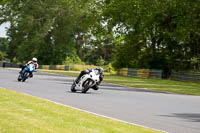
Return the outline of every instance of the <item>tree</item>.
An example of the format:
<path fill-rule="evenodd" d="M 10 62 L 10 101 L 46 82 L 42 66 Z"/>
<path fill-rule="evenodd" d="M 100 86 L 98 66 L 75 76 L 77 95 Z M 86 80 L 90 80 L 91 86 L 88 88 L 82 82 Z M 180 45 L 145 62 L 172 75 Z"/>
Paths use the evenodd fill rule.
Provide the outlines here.
<path fill-rule="evenodd" d="M 103 60 L 102 56 L 100 56 L 97 61 L 96 65 L 99 66 L 103 66 L 104 64 L 104 58 Z"/>
<path fill-rule="evenodd" d="M 105 0 L 102 6 L 104 19 L 108 20 L 108 25 L 112 27 L 119 36 L 123 37 L 123 40 L 119 41 L 115 50 L 113 65 L 118 68 L 124 67 L 147 68 L 157 68 L 169 71 L 173 69 L 189 69 L 189 65 L 188 59 L 199 54 L 199 35 L 197 35 L 199 32 L 199 17 L 196 12 L 199 12 L 199 1 L 175 0 L 166 1 L 162 0 L 161 1 L 153 0 L 148 1 L 136 0 L 135 1 L 129 0 L 124 1 L 116 0 Z"/>
<path fill-rule="evenodd" d="M 0 37 L 0 61 L 5 60 L 7 56 L 8 45 L 8 41 L 7 38 L 4 38 Z"/>
<path fill-rule="evenodd" d="M 46 64 L 61 64 L 65 60 L 66 56 L 71 56 L 76 54 L 75 49 L 74 35 L 77 33 L 75 29 L 78 23 L 79 18 L 87 11 L 84 7 L 90 2 L 87 0 L 82 1 L 64 0 L 59 0 L 57 1 L 53 0 L 43 1 L 45 0 L 35 1 L 31 1 L 27 0 L 23 1 L 7 0 L 7 2 L 3 5 L 1 13 L 3 18 L 2 21 L 6 21 L 10 22 L 11 26 L 8 30 L 8 34 L 10 42 L 9 43 L 9 50 L 8 54 L 11 60 L 17 57 L 17 61 L 18 60 L 22 62 L 29 59 L 34 56 L 39 58 L 39 63 Z"/>

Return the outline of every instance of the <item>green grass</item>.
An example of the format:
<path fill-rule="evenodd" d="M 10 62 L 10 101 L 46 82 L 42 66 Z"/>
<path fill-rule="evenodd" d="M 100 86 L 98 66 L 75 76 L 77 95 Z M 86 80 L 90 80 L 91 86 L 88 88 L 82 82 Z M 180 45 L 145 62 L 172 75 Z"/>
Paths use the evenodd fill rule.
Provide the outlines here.
<path fill-rule="evenodd" d="M 200 83 L 184 82 L 168 80 L 158 79 L 153 79 L 139 78 L 127 77 L 110 75 L 107 73 L 106 72 L 103 82 L 111 83 L 128 86 L 140 88 L 146 88 L 146 89 L 159 91 L 175 93 L 179 94 L 183 94 L 200 96 Z M 64 71 L 40 70 L 41 71 L 57 74 L 65 75 L 70 76 L 76 77 L 79 73 L 80 72 L 72 71 Z"/>
<path fill-rule="evenodd" d="M 154 129 L 145 128 L 124 123 L 120 122 L 110 119 L 98 116 L 81 111 L 64 106 L 56 104 L 52 102 L 33 97 L 16 92 L 5 89 L 0 88 L 0 133 L 160 133 L 160 131 L 152 130 Z"/>
<path fill-rule="evenodd" d="M 146 89 L 159 91 L 168 92 L 174 93 L 181 94 L 193 95 L 200 96 L 200 83 L 184 82 L 168 80 L 159 79 L 155 79 L 137 78 L 126 77 L 118 76 L 105 76 L 104 82 L 111 83 L 113 83 L 128 86 L 140 88 L 146 88 Z"/>

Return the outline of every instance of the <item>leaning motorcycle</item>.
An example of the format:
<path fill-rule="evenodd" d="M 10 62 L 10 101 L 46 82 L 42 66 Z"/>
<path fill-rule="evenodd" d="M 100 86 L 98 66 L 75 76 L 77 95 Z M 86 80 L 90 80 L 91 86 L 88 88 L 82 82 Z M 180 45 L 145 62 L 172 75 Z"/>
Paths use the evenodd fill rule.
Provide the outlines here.
<path fill-rule="evenodd" d="M 29 65 L 25 67 L 19 75 L 18 77 L 18 81 L 26 82 L 24 81 L 29 78 L 31 72 L 35 72 L 35 68 L 34 64 L 29 64 Z"/>
<path fill-rule="evenodd" d="M 72 92 L 81 91 L 82 93 L 86 93 L 86 92 L 100 81 L 100 77 L 99 79 L 100 75 L 99 72 L 96 70 L 91 69 L 93 70 L 89 73 L 82 76 L 77 84 L 73 83 L 71 89 Z"/>

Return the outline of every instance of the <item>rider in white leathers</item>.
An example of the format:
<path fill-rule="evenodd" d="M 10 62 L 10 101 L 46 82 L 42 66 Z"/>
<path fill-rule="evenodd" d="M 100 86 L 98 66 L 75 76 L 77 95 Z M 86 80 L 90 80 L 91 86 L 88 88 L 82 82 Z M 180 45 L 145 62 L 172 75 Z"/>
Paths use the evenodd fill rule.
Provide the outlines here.
<path fill-rule="evenodd" d="M 104 76 L 103 71 L 104 73 L 104 69 L 100 67 L 98 68 L 94 68 L 94 70 L 97 70 L 99 72 L 100 76 L 99 77 L 100 79 L 98 80 L 100 80 L 96 85 L 92 87 L 93 89 L 98 90 L 99 89 L 98 84 L 99 86 L 102 81 Z M 74 88 L 76 83 L 77 85 L 79 81 L 82 76 L 91 72 L 93 70 L 91 69 L 87 69 L 83 71 L 81 71 L 81 72 L 74 82 L 73 85 L 74 83 Z"/>

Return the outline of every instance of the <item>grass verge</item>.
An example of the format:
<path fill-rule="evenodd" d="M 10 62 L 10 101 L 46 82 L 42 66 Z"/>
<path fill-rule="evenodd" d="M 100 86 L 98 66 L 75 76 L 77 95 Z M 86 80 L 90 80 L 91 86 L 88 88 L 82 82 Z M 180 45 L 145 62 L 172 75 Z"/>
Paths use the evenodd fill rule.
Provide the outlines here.
<path fill-rule="evenodd" d="M 179 94 L 183 94 L 200 96 L 200 83 L 184 82 L 167 80 L 159 79 L 155 79 L 137 78 L 129 77 L 117 76 L 106 74 L 105 75 L 103 82 L 111 83 L 128 86 L 140 88 L 145 88 L 151 90 L 167 92 L 175 93 Z M 40 71 L 57 74 L 69 76 L 73 76 L 74 77 L 78 76 L 79 72 L 75 71 L 63 71 L 45 70 L 40 70 Z"/>
<path fill-rule="evenodd" d="M 149 128 L 145 128 L 124 123 L 120 122 L 110 119 L 98 116 L 81 111 L 64 106 L 56 104 L 52 102 L 33 97 L 16 92 L 5 89 L 0 88 L 0 133 L 7 133 L 37 133 L 159 133 L 161 132 Z"/>

